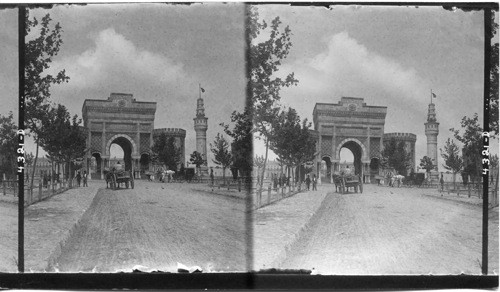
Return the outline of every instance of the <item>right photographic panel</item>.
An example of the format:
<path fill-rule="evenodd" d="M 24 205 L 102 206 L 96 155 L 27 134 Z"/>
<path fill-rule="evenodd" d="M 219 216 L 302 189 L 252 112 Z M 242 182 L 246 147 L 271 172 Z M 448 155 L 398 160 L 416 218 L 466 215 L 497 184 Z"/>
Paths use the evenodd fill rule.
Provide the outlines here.
<path fill-rule="evenodd" d="M 247 22 L 249 97 L 253 110 L 254 148 L 254 183 L 252 188 L 253 270 L 278 269 L 324 275 L 430 275 L 497 274 L 499 268 L 498 237 L 498 139 L 489 139 L 489 176 L 483 176 L 483 133 L 489 131 L 490 137 L 498 136 L 498 11 L 487 14 L 485 10 L 435 6 L 395 6 L 341 5 L 322 7 L 279 5 L 252 5 L 247 7 Z M 484 125 L 485 95 L 489 90 L 492 110 L 488 125 Z M 492 31 L 491 37 L 484 38 L 489 26 Z M 485 71 L 485 57 L 492 59 Z M 482 192 L 486 183 L 489 187 L 487 192 Z"/>

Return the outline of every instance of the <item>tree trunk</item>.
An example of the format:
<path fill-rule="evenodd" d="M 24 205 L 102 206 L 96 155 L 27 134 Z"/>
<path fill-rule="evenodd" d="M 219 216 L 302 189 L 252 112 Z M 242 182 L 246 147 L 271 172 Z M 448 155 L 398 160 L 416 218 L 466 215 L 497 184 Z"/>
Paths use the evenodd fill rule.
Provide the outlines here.
<path fill-rule="evenodd" d="M 69 161 L 68 164 L 68 169 L 69 173 L 68 176 L 69 186 L 71 187 L 73 186 L 71 170 L 71 161 Z"/>
<path fill-rule="evenodd" d="M 262 192 L 264 176 L 266 168 L 266 166 L 268 155 L 269 142 L 267 138 L 266 139 L 266 145 L 265 158 L 263 164 L 263 168 L 261 178 L 260 192 Z"/>
<path fill-rule="evenodd" d="M 37 161 L 39 150 L 39 141 L 37 137 L 36 142 L 36 152 L 33 164 L 33 167 L 31 177 L 30 188 L 30 192 L 34 191 L 33 190 L 34 175 L 35 175 Z"/>

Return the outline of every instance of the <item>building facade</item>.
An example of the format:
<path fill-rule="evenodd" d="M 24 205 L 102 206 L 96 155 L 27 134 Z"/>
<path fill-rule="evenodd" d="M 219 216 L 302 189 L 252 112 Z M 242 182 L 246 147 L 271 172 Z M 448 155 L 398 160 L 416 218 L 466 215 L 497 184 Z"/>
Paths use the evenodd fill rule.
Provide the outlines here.
<path fill-rule="evenodd" d="M 378 161 L 383 145 L 383 137 L 387 107 L 383 106 L 367 106 L 363 98 L 346 97 L 342 97 L 340 102 L 334 104 L 320 103 L 316 103 L 313 114 L 314 129 L 316 133 L 316 147 L 315 170 L 322 182 L 332 182 L 332 173 L 340 171 L 340 151 L 343 147 L 350 149 L 354 156 L 354 174 L 362 176 L 365 182 L 370 182 L 371 178 L 378 169 L 374 170 L 370 166 L 374 159 Z M 318 172 L 323 167 L 326 171 Z"/>
<path fill-rule="evenodd" d="M 205 160 L 205 169 L 207 164 L 207 139 L 206 134 L 208 127 L 208 119 L 205 115 L 205 111 L 204 104 L 201 94 L 197 101 L 196 116 L 193 120 L 194 120 L 194 129 L 196 133 L 196 151 L 200 153 Z"/>
<path fill-rule="evenodd" d="M 416 135 L 411 133 L 384 133 L 385 121 L 387 110 L 387 106 L 370 106 L 365 103 L 363 98 L 347 97 L 342 97 L 338 103 L 316 103 L 313 113 L 314 130 L 312 134 L 316 141 L 316 151 L 314 167 L 314 171 L 322 182 L 332 182 L 332 175 L 348 167 L 355 170 L 350 172 L 361 176 L 365 184 L 374 181 L 374 177 L 380 174 L 380 160 L 385 141 L 392 138 L 405 142 L 407 150 L 412 156 L 413 168 L 415 164 L 415 153 Z M 348 165 L 341 162 L 340 152 L 343 147 L 350 150 L 354 157 L 354 162 Z"/>
<path fill-rule="evenodd" d="M 85 99 L 82 109 L 84 127 L 87 134 L 87 145 L 88 153 L 84 160 L 84 168 L 90 173 L 92 178 L 104 178 L 104 168 L 111 168 L 110 146 L 116 144 L 123 148 L 125 169 L 133 172 L 135 177 L 140 177 L 141 173 L 148 170 L 151 166 L 151 148 L 153 144 L 155 132 L 154 123 L 156 108 L 156 102 L 147 102 L 137 101 L 132 94 L 118 93 L 111 93 L 106 100 L 94 99 Z M 176 137 L 182 149 L 184 149 L 185 130 L 180 129 L 158 129 L 157 133 L 164 131 Z M 181 156 L 182 162 L 185 156 Z"/>
<path fill-rule="evenodd" d="M 415 134 L 409 133 L 402 133 L 398 132 L 396 133 L 385 133 L 383 137 L 384 145 L 385 145 L 392 139 L 399 143 L 399 142 L 403 142 L 405 143 L 405 147 L 406 153 L 410 154 L 411 158 L 411 166 L 408 167 L 407 172 L 408 173 L 410 173 L 412 169 L 416 172 L 416 165 L 415 146 L 417 138 Z"/>
<path fill-rule="evenodd" d="M 427 138 L 427 155 L 432 161 L 435 167 L 430 173 L 430 177 L 432 181 L 438 180 L 439 173 L 438 166 L 437 139 L 439 132 L 439 124 L 437 121 L 436 115 L 435 104 L 431 102 L 428 107 L 427 122 L 423 125 L 425 125 L 425 134 Z"/>

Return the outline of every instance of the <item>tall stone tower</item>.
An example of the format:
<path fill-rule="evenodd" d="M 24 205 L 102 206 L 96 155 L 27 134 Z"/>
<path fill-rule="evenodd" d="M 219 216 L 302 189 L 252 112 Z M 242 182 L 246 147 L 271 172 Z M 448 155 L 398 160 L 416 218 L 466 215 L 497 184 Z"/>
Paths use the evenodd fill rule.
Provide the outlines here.
<path fill-rule="evenodd" d="M 207 155 L 206 132 L 208 128 L 207 120 L 209 119 L 205 116 L 204 107 L 204 103 L 200 93 L 200 96 L 197 101 L 196 117 L 194 119 L 194 127 L 196 134 L 196 151 L 202 154 L 203 158 L 207 160 Z M 206 166 L 206 160 L 204 165 Z"/>
<path fill-rule="evenodd" d="M 437 177 L 438 168 L 437 145 L 437 137 L 439 133 L 439 124 L 436 119 L 435 104 L 431 102 L 428 108 L 428 114 L 427 121 L 425 124 L 425 134 L 427 137 L 427 156 L 431 158 L 436 167 L 435 166 L 435 171 L 431 171 L 431 175 L 434 179 L 435 175 Z"/>

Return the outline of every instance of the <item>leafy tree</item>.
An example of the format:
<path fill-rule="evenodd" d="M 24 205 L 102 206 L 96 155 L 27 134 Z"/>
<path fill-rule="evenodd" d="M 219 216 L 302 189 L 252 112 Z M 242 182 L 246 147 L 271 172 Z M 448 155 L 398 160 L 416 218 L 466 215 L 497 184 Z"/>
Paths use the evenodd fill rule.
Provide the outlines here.
<path fill-rule="evenodd" d="M 270 141 L 271 150 L 276 154 L 281 162 L 291 169 L 313 159 L 315 151 L 315 139 L 311 134 L 309 129 L 311 125 L 306 119 L 301 122 L 297 112 L 292 108 L 288 108 L 288 111 L 282 111 L 275 119 L 273 123 L 273 134 Z"/>
<path fill-rule="evenodd" d="M 24 158 L 25 156 L 25 169 L 31 168 L 33 165 L 34 160 L 34 156 L 31 152 L 29 153 L 25 153 Z M 26 180 L 26 184 L 29 183 L 29 173 L 26 172 L 25 178 Z"/>
<path fill-rule="evenodd" d="M 232 157 L 231 153 L 229 149 L 229 144 L 225 138 L 219 133 L 218 133 L 214 141 L 214 145 L 210 144 L 210 147 L 215 159 L 212 159 L 214 163 L 221 166 L 223 170 L 223 181 L 225 181 L 225 172 L 226 168 L 230 166 L 232 161 Z"/>
<path fill-rule="evenodd" d="M 82 121 L 75 114 L 72 118 L 64 105 L 59 104 L 55 107 L 51 107 L 42 121 L 42 134 L 39 139 L 39 142 L 43 149 L 48 153 L 48 157 L 52 162 L 59 163 L 65 163 L 69 166 L 66 169 L 66 176 L 68 177 L 72 176 L 71 164 L 74 160 L 84 157 L 86 150 L 86 134 L 84 130 L 80 125 Z"/>
<path fill-rule="evenodd" d="M 166 166 L 168 169 L 176 171 L 181 159 L 181 152 L 180 148 L 176 145 L 174 137 L 170 137 L 165 133 L 161 133 L 159 136 L 155 137 L 154 143 L 152 148 L 153 156 L 153 160 L 162 164 Z"/>
<path fill-rule="evenodd" d="M 390 167 L 394 168 L 396 172 L 406 177 L 408 169 L 412 167 L 411 156 L 406 150 L 405 143 L 404 141 L 397 142 L 394 138 L 391 138 L 388 143 L 385 143 L 384 148 L 382 152 L 382 164 L 386 167 Z"/>
<path fill-rule="evenodd" d="M 493 155 L 490 154 L 489 161 L 490 159 L 490 169 L 493 169 L 498 167 L 499 158 L 497 154 Z"/>
<path fill-rule="evenodd" d="M 482 131 L 478 121 L 478 114 L 473 114 L 475 115 L 471 118 L 464 116 L 461 122 L 461 126 L 463 130 L 462 135 L 459 130 L 451 129 L 450 130 L 454 135 L 455 138 L 463 144 L 462 152 L 462 156 L 464 168 L 464 171 L 470 175 L 472 182 L 476 182 L 481 178 L 482 172 L 482 156 L 481 152 L 483 144 L 481 135 Z"/>
<path fill-rule="evenodd" d="M 243 113 L 233 112 L 231 116 L 231 122 L 234 124 L 231 130 L 229 125 L 223 123 L 219 124 L 223 127 L 225 133 L 230 136 L 233 140 L 231 144 L 231 151 L 233 160 L 232 163 L 232 167 L 237 169 L 247 177 L 250 177 L 253 165 L 252 157 L 253 151 L 253 147 L 252 126 L 253 128 L 251 110 L 249 107 L 245 107 L 245 111 Z"/>
<path fill-rule="evenodd" d="M 202 154 L 196 151 L 195 151 L 191 154 L 190 159 L 190 163 L 194 164 L 195 165 L 198 170 L 202 164 L 203 165 L 204 165 L 206 161 L 203 157 Z"/>
<path fill-rule="evenodd" d="M 0 175 L 5 174 L 7 178 L 11 178 L 15 177 L 16 173 L 17 153 L 17 136 L 16 132 L 17 128 L 14 122 L 13 114 L 11 110 L 7 116 L 0 115 Z"/>
<path fill-rule="evenodd" d="M 264 156 L 256 156 L 255 155 L 253 164 L 259 169 L 263 167 L 264 167 Z"/>
<path fill-rule="evenodd" d="M 499 76 L 498 72 L 499 60 L 499 42 L 491 44 L 490 77 L 490 86 L 489 90 L 490 102 L 490 120 L 489 118 L 490 131 L 493 131 L 496 136 L 499 132 L 499 109 L 498 105 L 499 101 Z M 492 35 L 490 36 L 492 41 L 498 30 L 498 23 L 495 22 L 495 13 L 492 9 L 491 18 Z"/>
<path fill-rule="evenodd" d="M 246 24 L 248 67 L 249 74 L 247 87 L 250 91 L 250 103 L 252 107 L 253 132 L 259 133 L 259 137 L 263 140 L 266 146 L 265 159 L 264 164 L 267 163 L 269 144 L 272 133 L 272 122 L 280 110 L 276 107 L 276 102 L 280 100 L 280 90 L 285 87 L 296 85 L 298 81 L 294 77 L 293 73 L 288 74 L 284 80 L 275 75 L 283 61 L 287 57 L 292 44 L 290 40 L 291 36 L 291 30 L 287 25 L 282 31 L 280 28 L 281 22 L 278 16 L 273 19 L 270 25 L 264 20 L 260 21 L 258 11 L 256 6 L 249 6 L 246 11 Z M 258 39 L 262 32 L 269 35 L 267 40 L 257 43 Z M 262 178 L 263 178 L 266 166 L 263 166 Z"/>
<path fill-rule="evenodd" d="M 434 169 L 435 169 L 435 165 L 434 165 L 432 160 L 430 157 L 426 156 L 425 156 L 421 159 L 420 166 L 421 168 L 426 170 L 426 173 L 429 174 L 430 171 Z M 428 177 L 430 176 L 426 176 Z"/>
<path fill-rule="evenodd" d="M 61 37 L 62 29 L 58 22 L 52 29 L 50 24 L 52 20 L 49 14 L 45 15 L 40 22 L 37 18 L 30 19 L 28 11 L 25 16 L 25 36 L 29 35 L 29 40 L 25 45 L 25 54 L 24 58 L 25 64 L 25 74 L 24 78 L 25 84 L 24 90 L 25 102 L 25 120 L 26 126 L 29 130 L 29 134 L 33 136 L 36 144 L 36 152 L 32 170 L 31 187 L 32 189 L 38 154 L 38 149 L 43 129 L 41 124 L 47 112 L 50 108 L 48 101 L 50 97 L 50 87 L 54 84 L 59 84 L 63 82 L 68 82 L 69 78 L 65 73 L 65 70 L 60 71 L 54 76 L 45 72 L 50 66 L 53 57 L 57 55 L 63 42 Z M 31 30 L 37 30 L 37 35 L 30 35 Z"/>
<path fill-rule="evenodd" d="M 453 183 L 455 189 L 456 179 L 456 174 L 462 169 L 463 165 L 463 161 L 460 155 L 460 151 L 458 146 L 454 142 L 454 141 L 448 138 L 444 147 L 444 151 L 440 148 L 441 155 L 445 162 L 444 168 L 453 172 Z"/>

